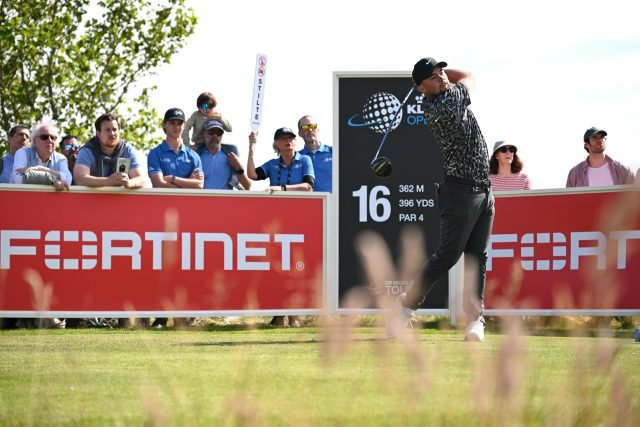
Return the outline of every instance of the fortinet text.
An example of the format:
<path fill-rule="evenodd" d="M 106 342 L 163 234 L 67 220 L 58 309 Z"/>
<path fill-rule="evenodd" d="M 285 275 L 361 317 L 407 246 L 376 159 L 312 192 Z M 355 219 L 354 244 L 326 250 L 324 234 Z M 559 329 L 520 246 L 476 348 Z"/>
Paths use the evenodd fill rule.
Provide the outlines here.
<path fill-rule="evenodd" d="M 568 266 L 570 270 L 579 270 L 581 258 L 594 258 L 598 269 L 603 270 L 607 268 L 607 255 L 615 251 L 616 269 L 625 269 L 627 265 L 627 245 L 630 240 L 640 239 L 640 230 L 625 230 L 623 231 L 612 231 L 607 234 L 597 231 L 571 232 L 568 241 L 564 233 L 555 232 L 551 233 L 527 233 L 518 238 L 518 234 L 492 234 L 488 252 L 487 271 L 492 270 L 494 260 L 498 258 L 520 258 L 521 267 L 526 271 L 539 270 L 564 270 Z M 535 253 L 535 248 L 541 245 L 552 245 L 552 259 L 541 259 Z M 520 251 L 517 255 L 515 250 L 519 247 Z M 615 248 L 607 248 L 613 244 Z"/>
<path fill-rule="evenodd" d="M 110 271 L 114 257 L 130 258 L 131 270 L 142 270 L 142 235 L 133 231 L 104 231 L 98 234 L 90 231 L 67 231 L 55 230 L 47 232 L 44 238 L 44 253 L 39 255 L 38 250 L 42 245 L 32 241 L 42 241 L 42 232 L 38 230 L 0 230 L 0 269 L 10 269 L 12 257 L 23 256 L 44 257 L 44 263 L 50 270 L 89 270 L 97 268 Z M 207 267 L 214 268 L 213 261 L 209 260 L 209 265 L 205 266 L 205 249 L 207 245 L 222 244 L 223 252 L 222 265 L 224 270 L 252 271 L 269 271 L 274 267 L 269 260 L 281 261 L 275 268 L 286 271 L 291 269 L 291 249 L 293 244 L 304 243 L 304 234 L 239 233 L 235 235 L 222 233 L 182 232 L 180 236 L 181 270 L 203 270 Z M 144 240 L 152 242 L 152 270 L 159 270 L 163 269 L 163 242 L 178 242 L 178 232 L 144 232 Z M 60 242 L 77 242 L 82 244 L 82 258 L 62 258 Z M 279 251 L 274 251 L 270 242 L 278 243 Z M 268 253 L 268 249 L 277 253 Z M 100 246 L 100 256 L 97 255 Z"/>

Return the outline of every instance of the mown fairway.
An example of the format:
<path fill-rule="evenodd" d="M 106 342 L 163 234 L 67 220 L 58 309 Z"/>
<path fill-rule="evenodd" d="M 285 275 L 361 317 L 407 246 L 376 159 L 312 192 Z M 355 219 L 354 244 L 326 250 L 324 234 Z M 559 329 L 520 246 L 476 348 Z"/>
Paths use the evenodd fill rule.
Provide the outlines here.
<path fill-rule="evenodd" d="M 627 338 L 525 336 L 517 334 L 488 334 L 486 343 L 464 343 L 460 332 L 423 329 L 413 331 L 409 339 L 387 342 L 380 327 L 345 330 L 338 328 L 271 329 L 223 328 L 212 331 L 46 330 L 0 331 L 0 425 L 234 425 L 399 425 L 581 425 L 640 425 L 640 345 Z"/>

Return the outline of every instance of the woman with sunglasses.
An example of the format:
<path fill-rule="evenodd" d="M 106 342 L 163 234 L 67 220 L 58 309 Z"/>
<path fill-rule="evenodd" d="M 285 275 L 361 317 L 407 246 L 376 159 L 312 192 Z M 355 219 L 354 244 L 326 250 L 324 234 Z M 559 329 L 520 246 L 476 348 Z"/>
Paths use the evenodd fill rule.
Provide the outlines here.
<path fill-rule="evenodd" d="M 530 182 L 529 178 L 526 174 L 521 172 L 523 167 L 523 163 L 517 154 L 517 147 L 505 141 L 499 141 L 495 143 L 492 156 L 489 163 L 489 179 L 492 184 L 493 191 L 530 190 Z"/>

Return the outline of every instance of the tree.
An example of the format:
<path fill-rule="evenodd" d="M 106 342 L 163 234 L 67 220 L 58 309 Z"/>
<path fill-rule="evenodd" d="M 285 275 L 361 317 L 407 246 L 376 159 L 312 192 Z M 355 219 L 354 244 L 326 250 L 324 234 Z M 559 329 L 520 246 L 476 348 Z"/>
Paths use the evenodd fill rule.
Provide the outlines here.
<path fill-rule="evenodd" d="M 185 0 L 62 0 L 0 0 L 0 136 L 6 137 L 6 133 L 13 124 L 20 123 L 31 125 L 45 117 L 56 120 L 65 133 L 74 133 L 84 141 L 94 134 L 94 120 L 104 112 L 115 111 L 122 119 L 123 134 L 139 148 L 149 148 L 153 143 L 160 121 L 158 113 L 149 103 L 149 95 L 156 87 L 137 87 L 136 83 L 142 78 L 153 74 L 158 66 L 170 62 L 172 56 L 180 50 L 195 28 L 197 21 L 194 11 L 185 5 Z"/>

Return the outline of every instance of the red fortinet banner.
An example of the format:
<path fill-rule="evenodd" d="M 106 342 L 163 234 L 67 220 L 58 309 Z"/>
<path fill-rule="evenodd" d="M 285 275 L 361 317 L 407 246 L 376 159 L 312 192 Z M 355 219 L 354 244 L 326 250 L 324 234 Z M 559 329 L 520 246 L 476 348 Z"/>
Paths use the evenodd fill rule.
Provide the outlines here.
<path fill-rule="evenodd" d="M 57 193 L 49 191 L 11 190 L 1 189 L 3 208 L 0 212 L 0 312 L 21 311 L 81 312 L 93 311 L 156 312 L 317 310 L 322 308 L 324 276 L 325 200 L 322 196 L 282 197 L 274 195 L 235 192 L 228 196 L 204 191 L 142 192 L 81 192 Z"/>
<path fill-rule="evenodd" d="M 587 192 L 583 190 L 567 190 L 553 194 L 536 192 L 496 197 L 496 213 L 489 254 L 485 301 L 488 309 L 620 310 L 640 310 L 640 189 L 632 187 L 604 192 Z"/>

